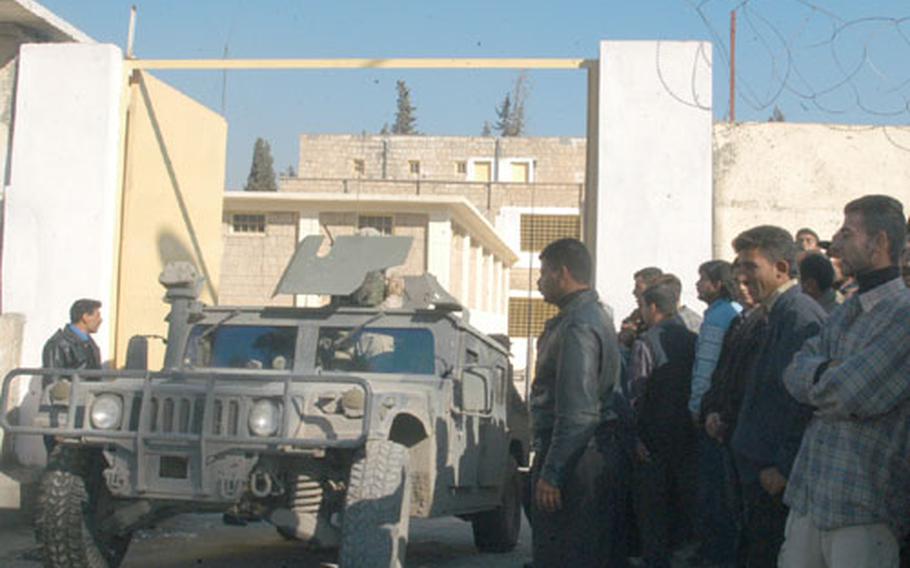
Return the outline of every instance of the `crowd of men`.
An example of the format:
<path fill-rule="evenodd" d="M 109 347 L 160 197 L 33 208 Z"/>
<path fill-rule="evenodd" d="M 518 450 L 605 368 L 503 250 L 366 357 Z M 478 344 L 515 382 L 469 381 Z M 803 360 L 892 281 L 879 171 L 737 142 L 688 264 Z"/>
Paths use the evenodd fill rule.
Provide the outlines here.
<path fill-rule="evenodd" d="M 872 194 L 847 203 L 842 226 L 828 244 L 807 228 L 794 237 L 783 228 L 764 224 L 742 232 L 733 240 L 734 263 L 714 259 L 700 265 L 695 289 L 706 307 L 702 318 L 680 302 L 682 285 L 678 277 L 651 266 L 634 273 L 636 310 L 621 322 L 618 335 L 591 283 L 592 262 L 583 244 L 573 238 L 554 241 L 541 254 L 540 290 L 545 300 L 560 308 L 539 339 L 537 368 L 530 399 L 535 455 L 531 480 L 534 566 L 626 566 L 631 556 L 647 567 L 671 566 L 685 544 L 687 565 L 762 567 L 898 567 L 901 546 L 910 532 L 910 295 L 905 248 L 908 222 L 900 201 Z"/>

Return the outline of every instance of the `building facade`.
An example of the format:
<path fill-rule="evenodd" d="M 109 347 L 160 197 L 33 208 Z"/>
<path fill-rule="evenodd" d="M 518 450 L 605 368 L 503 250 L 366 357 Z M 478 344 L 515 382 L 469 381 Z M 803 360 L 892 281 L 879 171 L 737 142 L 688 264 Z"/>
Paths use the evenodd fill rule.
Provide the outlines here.
<path fill-rule="evenodd" d="M 283 192 L 272 193 L 229 192 L 225 194 L 223 223 L 224 245 L 220 291 L 221 304 L 256 304 L 294 306 L 321 305 L 327 298 L 304 296 L 272 295 L 278 282 L 298 243 L 308 235 L 323 235 L 324 252 L 330 247 L 331 238 L 356 233 L 359 229 L 372 228 L 383 234 L 413 237 L 413 242 L 405 264 L 389 271 L 404 276 L 430 273 L 468 309 L 471 324 L 488 333 L 506 333 L 508 324 L 510 270 L 519 257 L 482 214 L 466 198 L 454 196 L 411 196 L 377 195 L 362 196 L 327 193 Z"/>

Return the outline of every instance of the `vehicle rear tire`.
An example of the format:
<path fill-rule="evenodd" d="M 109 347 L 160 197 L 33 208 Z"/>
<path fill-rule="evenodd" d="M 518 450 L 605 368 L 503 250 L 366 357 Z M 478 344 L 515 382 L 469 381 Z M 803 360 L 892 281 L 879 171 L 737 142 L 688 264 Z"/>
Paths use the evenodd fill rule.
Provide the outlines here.
<path fill-rule="evenodd" d="M 125 555 L 133 533 L 121 535 L 103 533 L 98 527 L 103 520 L 114 511 L 113 500 L 101 475 L 101 463 L 96 462 L 100 457 L 70 448 L 58 447 L 51 456 L 39 485 L 36 508 L 36 537 L 42 552 L 45 566 L 53 568 L 114 568 L 120 565 Z"/>
<path fill-rule="evenodd" d="M 373 441 L 367 443 L 365 450 L 361 451 L 352 465 L 347 492 L 343 517 L 340 562 L 341 568 L 382 567 L 403 568 L 407 544 L 410 506 L 410 483 L 408 471 L 408 450 L 402 445 L 388 441 Z"/>
<path fill-rule="evenodd" d="M 510 468 L 503 488 L 500 507 L 478 514 L 471 519 L 475 545 L 479 551 L 489 553 L 504 553 L 513 550 L 517 544 L 521 527 L 522 499 L 521 479 L 517 464 L 513 457 L 510 461 Z"/>

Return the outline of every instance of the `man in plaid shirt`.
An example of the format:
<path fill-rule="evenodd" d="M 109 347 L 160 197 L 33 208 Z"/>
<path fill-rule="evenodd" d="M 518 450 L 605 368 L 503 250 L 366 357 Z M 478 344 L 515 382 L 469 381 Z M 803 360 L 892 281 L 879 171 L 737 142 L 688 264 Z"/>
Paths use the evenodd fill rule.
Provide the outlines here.
<path fill-rule="evenodd" d="M 822 334 L 806 342 L 784 374 L 784 384 L 794 398 L 814 408 L 814 415 L 804 435 L 787 487 L 784 500 L 791 508 L 779 561 L 781 567 L 897 567 L 900 538 L 910 530 L 910 292 L 900 277 L 899 260 L 905 241 L 906 228 L 902 205 L 891 197 L 871 195 L 852 201 L 845 208 L 845 221 L 833 240 L 833 253 L 840 258 L 843 266 L 859 283 L 858 293 L 833 312 Z"/>

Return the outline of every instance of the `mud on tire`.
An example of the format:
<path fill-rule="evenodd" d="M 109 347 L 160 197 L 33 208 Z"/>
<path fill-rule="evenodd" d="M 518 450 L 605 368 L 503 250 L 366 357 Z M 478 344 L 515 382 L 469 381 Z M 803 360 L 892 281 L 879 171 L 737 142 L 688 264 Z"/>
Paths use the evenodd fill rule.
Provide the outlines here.
<path fill-rule="evenodd" d="M 105 535 L 97 528 L 101 517 L 112 510 L 111 497 L 101 476 L 100 456 L 94 456 L 74 449 L 59 447 L 50 456 L 48 466 L 41 479 L 38 491 L 35 522 L 36 538 L 41 549 L 45 566 L 53 568 L 115 568 L 122 562 L 132 535 Z"/>
<path fill-rule="evenodd" d="M 517 544 L 521 525 L 522 499 L 521 479 L 516 461 L 511 459 L 507 478 L 504 483 L 500 506 L 493 510 L 480 513 L 473 517 L 472 524 L 475 545 L 480 552 L 503 553 L 513 550 Z"/>
<path fill-rule="evenodd" d="M 370 441 L 355 459 L 351 469 L 342 524 L 342 540 L 340 555 L 341 568 L 383 567 L 403 567 L 408 536 L 410 499 L 410 484 L 408 472 L 408 451 L 403 445 L 387 441 Z"/>

